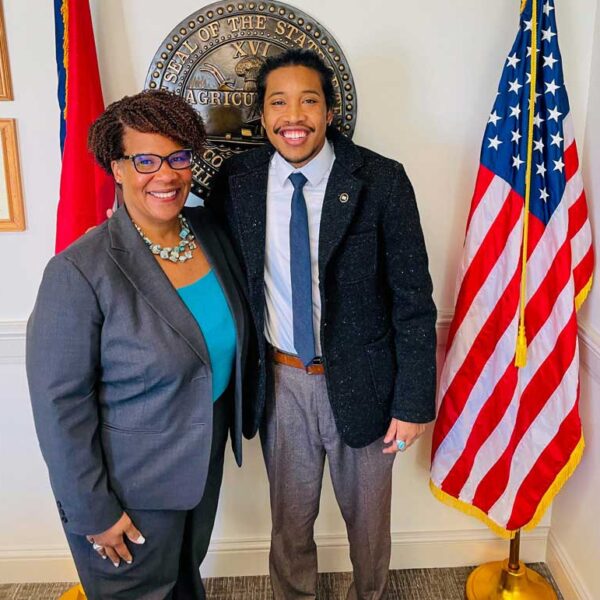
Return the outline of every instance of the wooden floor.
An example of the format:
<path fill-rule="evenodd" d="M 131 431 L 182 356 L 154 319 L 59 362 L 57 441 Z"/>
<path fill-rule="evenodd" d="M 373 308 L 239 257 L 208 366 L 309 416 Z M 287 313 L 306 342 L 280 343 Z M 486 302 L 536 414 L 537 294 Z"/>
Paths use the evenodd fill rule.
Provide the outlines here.
<path fill-rule="evenodd" d="M 465 583 L 472 567 L 456 568 L 401 570 L 390 571 L 389 600 L 464 600 Z M 208 600 L 272 600 L 268 577 L 256 577 L 211 578 L 205 580 Z M 0 585 L 0 600 L 57 600 L 72 584 L 28 584 Z M 318 600 L 345 600 L 345 595 L 351 581 L 351 573 L 325 573 L 320 575 L 318 594 Z M 554 585 L 560 600 L 562 598 L 545 564 L 537 563 L 529 566 L 544 576 Z"/>

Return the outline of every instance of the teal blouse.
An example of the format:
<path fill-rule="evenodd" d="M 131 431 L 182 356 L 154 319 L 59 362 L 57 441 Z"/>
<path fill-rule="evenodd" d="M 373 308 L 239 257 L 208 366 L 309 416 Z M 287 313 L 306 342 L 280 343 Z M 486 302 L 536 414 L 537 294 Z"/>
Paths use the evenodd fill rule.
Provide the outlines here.
<path fill-rule="evenodd" d="M 212 269 L 203 277 L 191 284 L 177 289 L 180 296 L 196 320 L 201 330 L 206 343 L 212 367 L 213 401 L 217 400 L 223 393 L 228 385 L 234 365 L 236 346 L 236 330 L 235 323 L 225 296 L 218 280 Z"/>

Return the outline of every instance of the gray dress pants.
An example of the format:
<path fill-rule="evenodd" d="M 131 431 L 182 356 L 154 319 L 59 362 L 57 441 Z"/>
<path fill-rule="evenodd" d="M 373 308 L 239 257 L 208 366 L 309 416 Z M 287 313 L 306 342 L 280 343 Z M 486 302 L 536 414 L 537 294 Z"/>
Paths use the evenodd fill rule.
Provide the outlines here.
<path fill-rule="evenodd" d="M 269 480 L 272 517 L 272 532 L 270 558 L 270 573 L 275 600 L 293 600 L 301 598 L 316 598 L 317 576 L 317 551 L 313 536 L 315 520 L 318 514 L 324 464 L 327 457 L 336 498 L 346 524 L 354 578 L 347 600 L 379 600 L 387 597 L 387 582 L 391 548 L 390 522 L 392 470 L 395 454 L 382 454 L 383 444 L 381 439 L 364 448 L 352 449 L 342 441 L 337 430 L 327 393 L 324 375 L 310 375 L 297 368 L 274 364 L 274 388 L 267 401 L 266 413 L 261 432 L 262 447 Z M 368 398 L 364 408 L 368 411 Z"/>
<path fill-rule="evenodd" d="M 88 600 L 205 600 L 206 594 L 201 580 L 199 568 L 207 552 L 214 523 L 223 471 L 224 452 L 230 419 L 230 405 L 224 397 L 214 404 L 213 433 L 210 464 L 204 494 L 199 504 L 189 511 L 164 510 L 138 510 L 124 507 L 135 525 L 145 537 L 146 541 L 142 546 L 126 542 L 133 556 L 133 562 L 129 566 L 123 561 L 116 569 L 109 559 L 103 560 L 93 549 L 84 536 L 67 533 L 67 537 L 80 579 Z"/>

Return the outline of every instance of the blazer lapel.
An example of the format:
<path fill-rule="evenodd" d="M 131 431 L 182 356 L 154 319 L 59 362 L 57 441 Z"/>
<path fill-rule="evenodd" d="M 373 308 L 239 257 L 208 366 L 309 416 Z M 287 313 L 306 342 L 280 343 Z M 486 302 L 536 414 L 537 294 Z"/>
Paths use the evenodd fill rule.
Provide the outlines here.
<path fill-rule="evenodd" d="M 108 226 L 111 242 L 109 254 L 119 268 L 137 291 L 153 309 L 175 332 L 179 334 L 204 363 L 208 365 L 210 361 L 206 345 L 198 324 L 181 299 L 173 286 L 148 249 L 132 223 L 126 209 L 122 206 L 110 220 Z"/>
<path fill-rule="evenodd" d="M 331 132 L 331 137 L 333 142 L 336 158 L 329 177 L 322 209 L 319 244 L 319 273 L 324 274 L 332 255 L 343 239 L 348 228 L 352 222 L 359 200 L 363 182 L 354 176 L 352 172 L 359 168 L 362 163 L 362 158 L 354 145 L 340 134 Z"/>

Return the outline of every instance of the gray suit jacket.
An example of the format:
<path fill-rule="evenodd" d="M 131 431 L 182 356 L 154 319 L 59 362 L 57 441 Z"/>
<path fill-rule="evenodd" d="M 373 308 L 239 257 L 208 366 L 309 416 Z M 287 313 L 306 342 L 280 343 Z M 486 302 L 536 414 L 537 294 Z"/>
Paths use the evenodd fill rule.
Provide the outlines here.
<path fill-rule="evenodd" d="M 72 533 L 91 534 L 103 531 L 116 522 L 124 509 L 191 509 L 201 500 L 206 479 L 212 439 L 212 374 L 209 356 L 200 328 L 137 233 L 125 209 L 118 210 L 114 217 L 49 261 L 27 329 L 27 372 L 36 430 L 64 527 Z M 239 267 L 226 239 L 211 220 L 208 211 L 200 208 L 185 211 L 194 233 L 220 281 L 236 323 L 237 345 L 234 374 L 227 393 L 233 395 L 232 439 L 237 461 L 241 464 L 241 419 L 242 383 L 248 343 L 248 332 Z"/>

